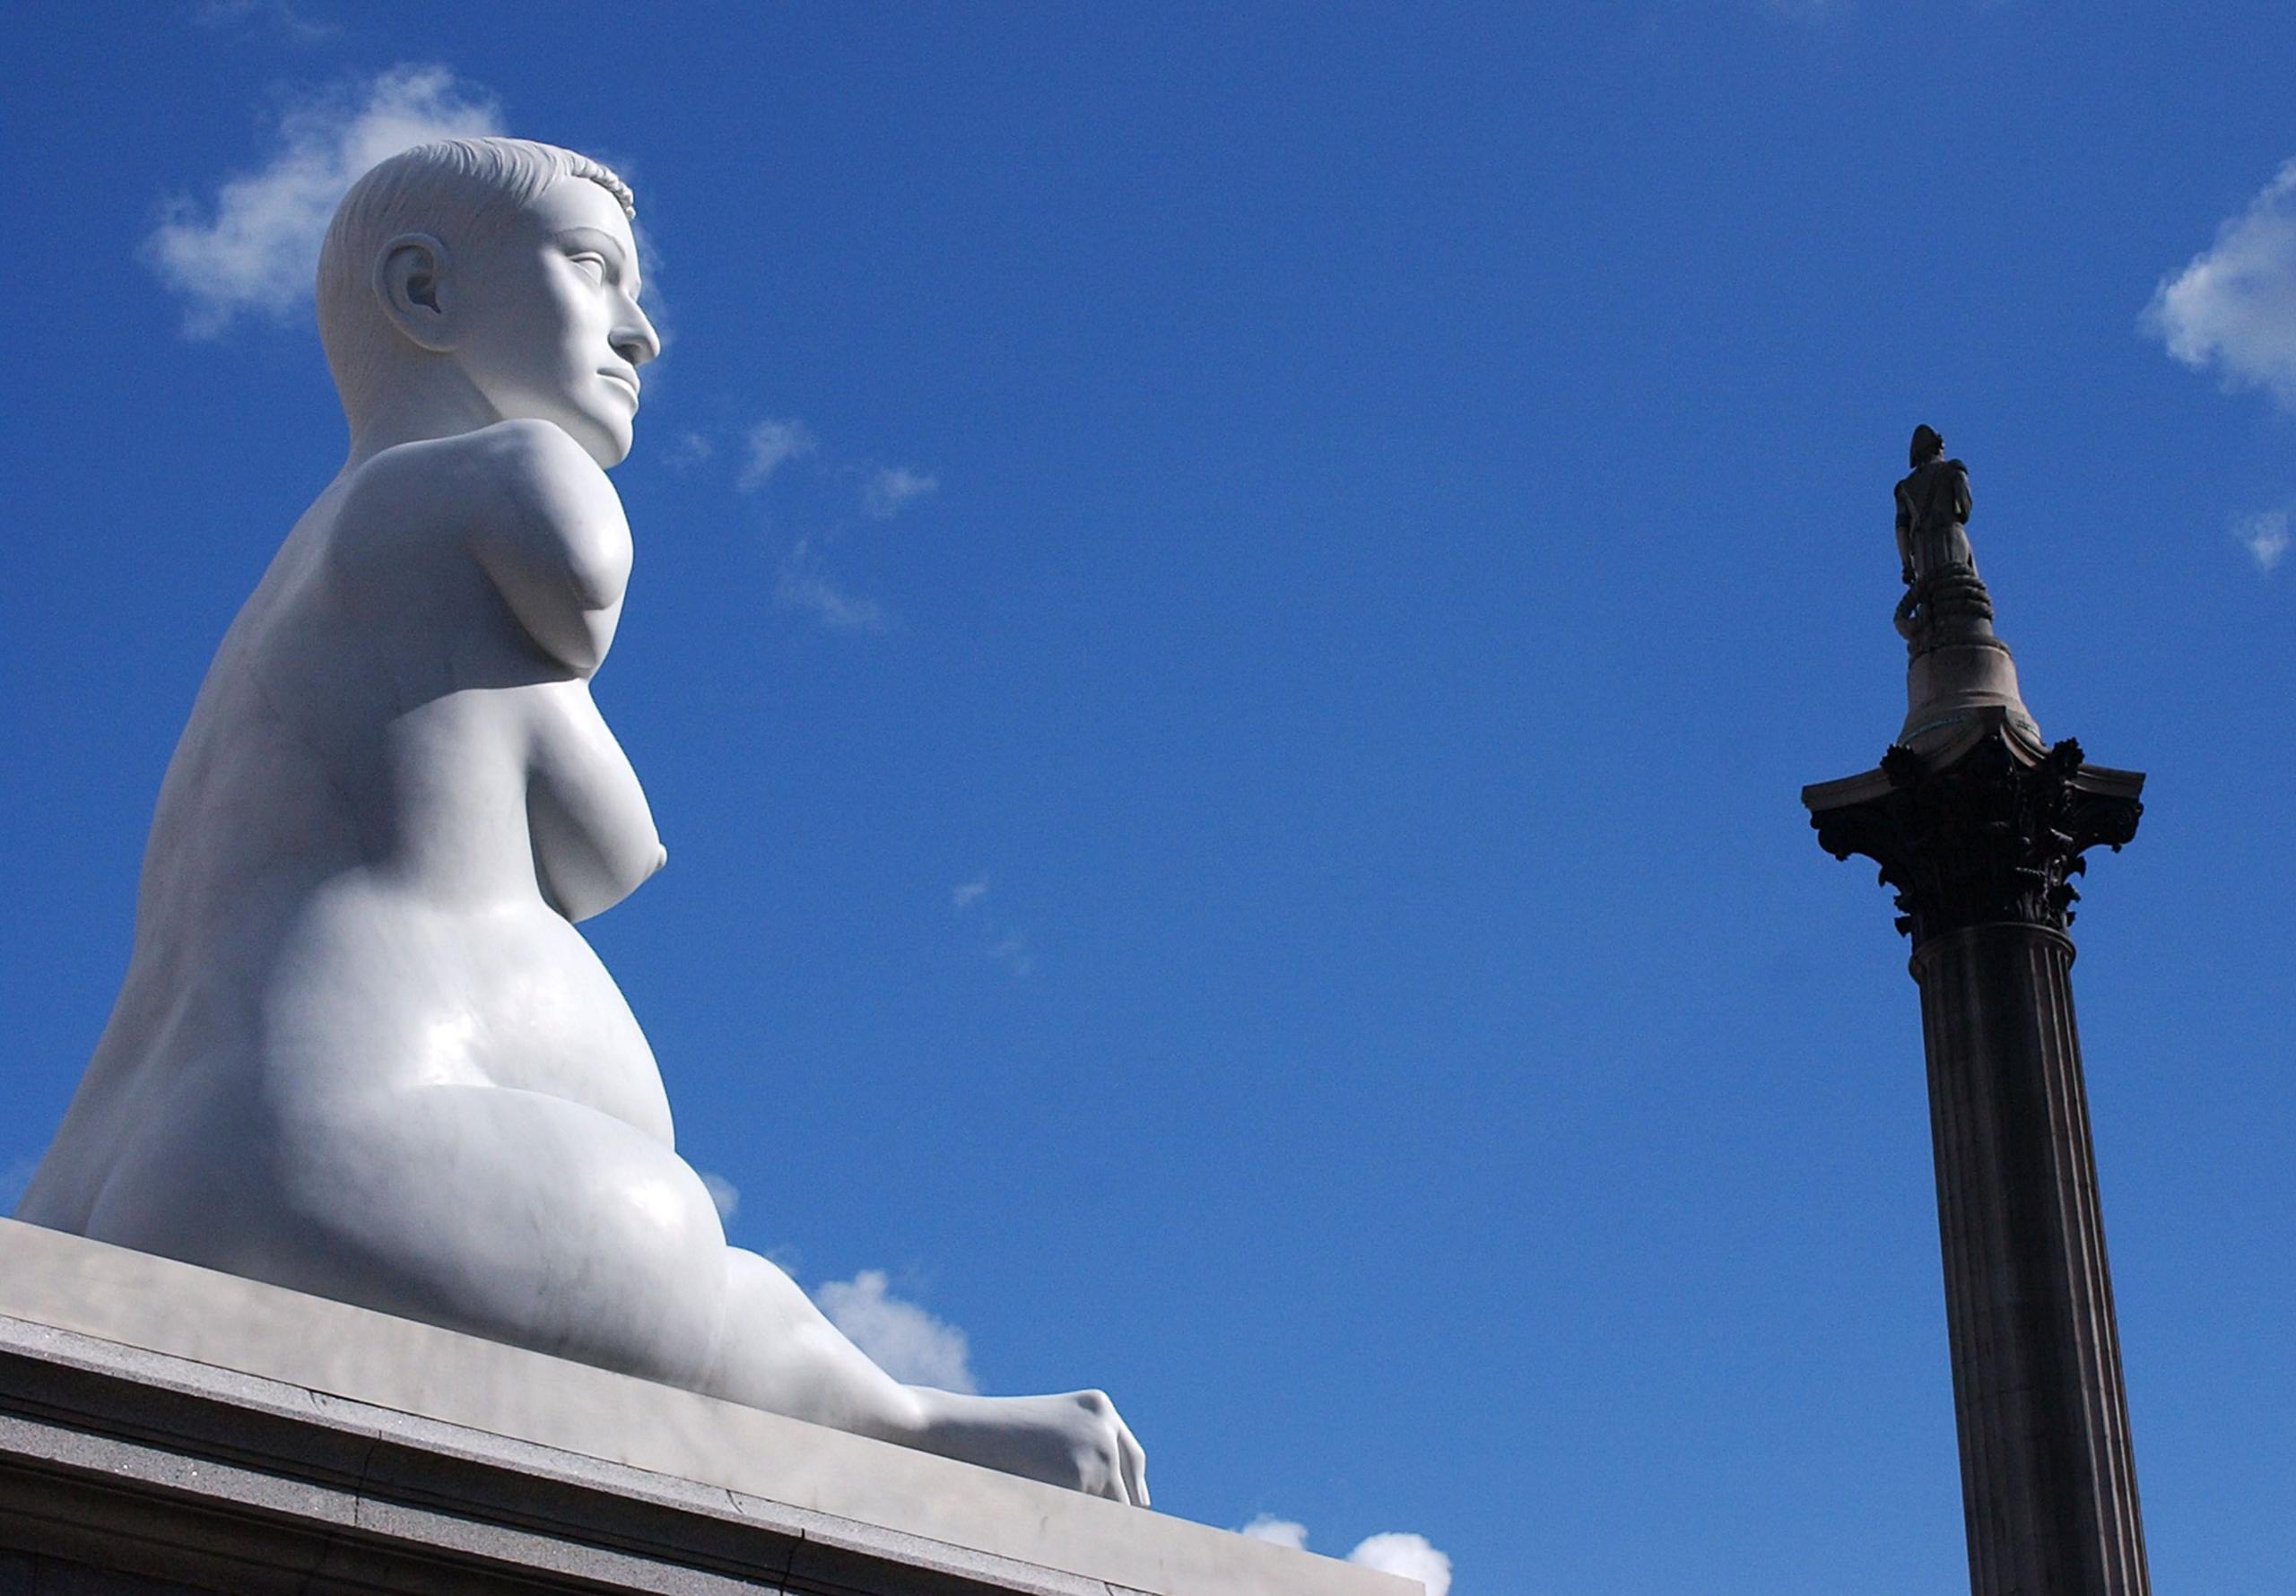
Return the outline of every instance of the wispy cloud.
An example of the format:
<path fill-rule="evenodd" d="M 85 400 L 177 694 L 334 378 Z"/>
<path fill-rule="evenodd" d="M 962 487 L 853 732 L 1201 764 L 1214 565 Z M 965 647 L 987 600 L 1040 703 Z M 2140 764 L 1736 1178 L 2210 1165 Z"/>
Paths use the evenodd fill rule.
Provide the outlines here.
<path fill-rule="evenodd" d="M 293 43 L 307 44 L 334 37 L 341 31 L 340 25 L 307 17 L 289 0 L 200 0 L 193 8 L 192 17 L 196 25 L 219 30 L 241 27 L 264 29 Z"/>
<path fill-rule="evenodd" d="M 937 490 L 938 479 L 909 467 L 865 467 L 836 457 L 804 421 L 794 417 L 760 419 L 740 432 L 735 488 L 745 494 L 766 494 L 778 504 L 777 520 L 786 516 L 812 529 L 791 544 L 776 575 L 774 599 L 779 608 L 808 616 L 828 629 L 851 634 L 880 634 L 893 629 L 897 620 L 884 603 L 852 590 L 837 571 L 833 552 L 856 529 L 850 494 L 857 479 L 859 507 L 865 520 L 886 521 L 912 500 Z M 690 470 L 709 458 L 714 445 L 706 432 L 688 431 L 665 459 L 674 469 Z M 791 463 L 819 457 L 821 468 L 801 473 L 788 473 Z"/>
<path fill-rule="evenodd" d="M 1001 966 L 1016 978 L 1033 976 L 1037 963 L 1025 932 L 1004 922 L 984 908 L 990 893 L 990 878 L 986 872 L 956 885 L 951 890 L 952 907 L 958 915 L 967 917 L 975 933 L 981 938 L 980 951 L 984 958 Z"/>
<path fill-rule="evenodd" d="M 413 145 L 445 137 L 486 135 L 500 130 L 499 108 L 489 94 L 458 82 L 441 65 L 399 65 L 373 77 L 301 101 L 287 109 L 277 128 L 277 149 L 265 166 L 225 180 L 209 205 L 181 196 L 167 205 L 161 222 L 145 241 L 144 257 L 163 282 L 187 301 L 184 332 L 193 337 L 217 337 L 244 315 L 284 319 L 302 307 L 311 293 L 319 247 L 335 205 L 352 181 L 383 160 Z"/>
<path fill-rule="evenodd" d="M 707 463 L 716 453 L 716 446 L 705 433 L 690 429 L 682 432 L 661 450 L 661 460 L 672 470 L 683 473 Z"/>
<path fill-rule="evenodd" d="M 996 938 L 985 950 L 986 956 L 1017 977 L 1028 977 L 1035 973 L 1036 962 L 1025 934 L 1017 931 L 1006 931 Z"/>
<path fill-rule="evenodd" d="M 721 1224 L 731 1220 L 738 1211 L 740 1204 L 740 1193 L 738 1187 L 725 1176 L 710 1171 L 698 1171 L 699 1176 L 717 1211 Z"/>
<path fill-rule="evenodd" d="M 2237 517 L 2232 525 L 2232 536 L 2247 550 L 2260 573 L 2270 574 L 2285 557 L 2291 545 L 2291 511 L 2281 507 Z"/>
<path fill-rule="evenodd" d="M 834 1325 L 885 1372 L 902 1382 L 970 1394 L 978 1389 L 969 1366 L 969 1344 L 964 1331 L 938 1319 L 919 1305 L 890 1294 L 885 1272 L 865 1269 L 849 1280 L 825 1282 L 813 1292 L 815 1301 Z"/>
<path fill-rule="evenodd" d="M 778 575 L 774 602 L 782 608 L 808 614 L 831 630 L 874 635 L 890 630 L 893 622 L 888 611 L 875 601 L 847 591 L 830 576 L 810 539 L 800 539 L 793 545 Z"/>
<path fill-rule="evenodd" d="M 1420 1581 L 1430 1596 L 1448 1596 L 1453 1574 L 1449 1556 L 1433 1548 L 1422 1535 L 1404 1532 L 1386 1532 L 1365 1538 L 1347 1555 L 1347 1562 Z M 1299 1549 L 1306 1549 L 1307 1531 L 1303 1524 L 1263 1514 L 1241 1528 L 1242 1535 Z"/>
<path fill-rule="evenodd" d="M 890 519 L 911 501 L 936 491 L 939 485 L 936 477 L 903 466 L 876 468 L 865 481 L 862 491 L 863 510 L 873 519 Z"/>
<path fill-rule="evenodd" d="M 819 443 L 804 421 L 792 419 L 767 420 L 753 424 L 743 437 L 744 460 L 735 485 L 743 492 L 752 492 L 762 487 L 785 464 L 816 454 Z"/>
<path fill-rule="evenodd" d="M 2242 213 L 2221 223 L 2213 245 L 2161 283 L 2143 316 L 2143 325 L 2164 341 L 2171 356 L 2196 369 L 2216 369 L 2228 387 L 2262 386 L 2283 408 L 2296 412 L 2296 159 L 2286 163 Z"/>

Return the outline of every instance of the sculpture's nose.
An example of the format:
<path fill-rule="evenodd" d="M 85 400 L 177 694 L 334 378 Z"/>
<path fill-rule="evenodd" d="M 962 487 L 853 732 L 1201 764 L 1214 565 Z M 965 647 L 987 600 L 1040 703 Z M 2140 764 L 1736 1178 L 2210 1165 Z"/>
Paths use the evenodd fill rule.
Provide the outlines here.
<path fill-rule="evenodd" d="M 609 336 L 613 350 L 634 368 L 644 365 L 658 356 L 662 348 L 658 334 L 643 311 L 633 300 L 628 300 L 626 317 Z"/>

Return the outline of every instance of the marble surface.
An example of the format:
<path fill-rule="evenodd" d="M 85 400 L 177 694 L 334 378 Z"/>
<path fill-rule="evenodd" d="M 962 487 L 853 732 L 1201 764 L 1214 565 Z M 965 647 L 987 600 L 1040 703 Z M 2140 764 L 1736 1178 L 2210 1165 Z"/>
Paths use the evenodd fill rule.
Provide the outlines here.
<path fill-rule="evenodd" d="M 352 431 L 347 461 L 295 525 L 216 652 L 162 784 L 144 863 L 126 982 L 74 1101 L 17 1212 L 35 1224 L 489 1338 L 1137 1505 L 1148 1501 L 1143 1450 L 1100 1392 L 992 1399 L 902 1385 L 875 1368 L 770 1261 L 727 1245 L 709 1193 L 676 1151 L 663 1080 L 639 1022 L 575 923 L 613 906 L 666 862 L 642 787 L 589 690 L 614 638 L 633 562 L 633 535 L 606 473 L 631 450 L 643 368 L 660 350 L 644 310 L 628 190 L 596 162 L 521 140 L 432 144 L 385 161 L 344 198 L 321 256 L 318 318 Z"/>

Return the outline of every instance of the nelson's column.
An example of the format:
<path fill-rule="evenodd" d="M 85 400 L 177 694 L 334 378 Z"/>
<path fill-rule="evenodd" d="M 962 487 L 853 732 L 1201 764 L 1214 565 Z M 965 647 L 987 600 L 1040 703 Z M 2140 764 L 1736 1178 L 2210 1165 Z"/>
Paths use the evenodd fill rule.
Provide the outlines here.
<path fill-rule="evenodd" d="M 1915 431 L 1909 474 L 1896 488 L 1898 547 L 1907 589 L 1895 620 L 1909 646 L 1908 716 L 1875 770 L 1803 789 L 1821 846 L 1838 858 L 1866 854 L 1893 890 L 1920 993 L 1956 1417 L 1972 1592 L 1979 1596 L 2141 1596 L 2149 1590 L 2115 1318 L 2069 977 L 2075 950 L 2066 933 L 2087 848 L 2131 841 L 2140 818 L 2143 775 L 2086 764 L 2077 742 L 2046 744 L 2021 698 L 2010 651 L 1992 632 L 1992 606 L 1964 532 L 1970 507 L 1967 473 L 1929 427 Z"/>

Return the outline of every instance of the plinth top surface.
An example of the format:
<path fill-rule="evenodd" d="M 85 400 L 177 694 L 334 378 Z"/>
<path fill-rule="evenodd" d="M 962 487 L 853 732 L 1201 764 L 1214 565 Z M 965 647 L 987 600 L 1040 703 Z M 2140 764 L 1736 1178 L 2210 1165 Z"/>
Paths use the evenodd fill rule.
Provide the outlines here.
<path fill-rule="evenodd" d="M 1414 1583 L 1369 1569 L 538 1353 L 10 1220 L 0 1219 L 0 1316 L 547 1448 L 716 1488 L 850 1524 L 857 1540 L 889 1533 L 1161 1596 L 1411 1596 Z"/>

